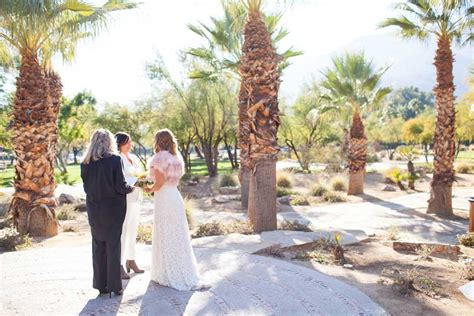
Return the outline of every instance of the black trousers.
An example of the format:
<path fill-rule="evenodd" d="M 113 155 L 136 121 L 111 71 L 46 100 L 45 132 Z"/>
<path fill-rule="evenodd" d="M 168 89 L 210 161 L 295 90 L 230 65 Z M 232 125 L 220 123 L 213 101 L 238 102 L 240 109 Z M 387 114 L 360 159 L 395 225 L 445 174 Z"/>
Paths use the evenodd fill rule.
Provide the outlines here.
<path fill-rule="evenodd" d="M 101 291 L 107 291 L 105 290 L 116 292 L 122 290 L 121 275 L 120 271 L 121 245 L 120 234 L 117 238 L 110 239 L 106 241 L 101 241 L 94 238 L 92 240 L 93 266 L 93 288 L 97 289 Z"/>

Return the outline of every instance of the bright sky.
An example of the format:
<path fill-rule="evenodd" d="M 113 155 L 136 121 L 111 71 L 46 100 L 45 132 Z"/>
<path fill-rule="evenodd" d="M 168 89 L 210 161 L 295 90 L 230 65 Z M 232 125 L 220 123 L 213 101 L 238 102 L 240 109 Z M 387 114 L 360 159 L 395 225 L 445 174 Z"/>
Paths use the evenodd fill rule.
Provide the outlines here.
<path fill-rule="evenodd" d="M 157 51 L 162 55 L 170 71 L 176 76 L 184 75 L 179 62 L 179 50 L 202 43 L 199 37 L 187 29 L 186 24 L 201 21 L 208 23 L 210 16 L 221 15 L 220 0 L 175 0 L 171 1 L 149 0 L 142 0 L 142 5 L 137 9 L 113 14 L 113 21 L 106 32 L 95 38 L 84 41 L 79 45 L 74 63 L 65 65 L 57 59 L 56 68 L 62 77 L 66 96 L 71 96 L 84 89 L 90 90 L 101 102 L 116 102 L 130 105 L 136 100 L 147 97 L 151 90 L 151 83 L 146 77 L 144 67 L 147 62 L 153 60 Z M 294 97 L 302 83 L 322 69 L 314 68 L 315 60 L 334 51 L 348 43 L 361 37 L 389 31 L 376 29 L 377 23 L 394 13 L 391 9 L 392 0 L 301 0 L 285 11 L 283 24 L 291 32 L 281 44 L 282 49 L 291 46 L 304 52 L 304 56 L 295 58 L 283 77 L 281 96 Z M 272 0 L 266 2 L 274 4 Z"/>

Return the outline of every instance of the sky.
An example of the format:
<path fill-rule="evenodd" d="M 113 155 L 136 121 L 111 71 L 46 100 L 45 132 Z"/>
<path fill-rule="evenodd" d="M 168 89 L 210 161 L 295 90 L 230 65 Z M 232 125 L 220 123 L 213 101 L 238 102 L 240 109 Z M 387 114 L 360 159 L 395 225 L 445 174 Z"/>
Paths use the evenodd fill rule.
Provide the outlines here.
<path fill-rule="evenodd" d="M 157 53 L 161 54 L 170 72 L 177 78 L 185 78 L 185 73 L 179 62 L 179 50 L 203 44 L 202 40 L 187 28 L 187 23 L 209 22 L 209 16 L 220 16 L 222 11 L 219 0 L 142 0 L 142 4 L 137 9 L 113 13 L 108 29 L 95 38 L 85 40 L 79 44 L 75 61 L 70 64 L 63 64 L 59 57 L 55 61 L 55 67 L 63 79 L 64 92 L 67 97 L 85 89 L 90 90 L 96 96 L 100 104 L 107 102 L 117 103 L 133 106 L 134 101 L 148 97 L 152 90 L 152 85 L 145 72 L 145 64 L 153 60 Z M 385 18 L 395 14 L 391 7 L 395 1 L 389 0 L 299 0 L 285 10 L 282 24 L 290 33 L 279 45 L 282 51 L 291 46 L 304 52 L 303 56 L 294 58 L 291 66 L 284 72 L 280 95 L 290 99 L 295 97 L 302 85 L 322 70 L 317 68 L 314 61 L 362 37 L 395 31 L 384 29 L 377 29 L 377 24 Z M 267 9 L 274 10 L 277 6 L 274 0 L 268 0 Z M 99 4 L 104 1 L 95 0 Z"/>

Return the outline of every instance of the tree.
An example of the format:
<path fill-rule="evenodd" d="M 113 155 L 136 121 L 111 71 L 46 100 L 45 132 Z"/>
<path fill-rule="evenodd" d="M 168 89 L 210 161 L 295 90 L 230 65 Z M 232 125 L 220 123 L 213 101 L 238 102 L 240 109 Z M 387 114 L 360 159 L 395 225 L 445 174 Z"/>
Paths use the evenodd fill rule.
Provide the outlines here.
<path fill-rule="evenodd" d="M 420 114 L 427 109 L 434 107 L 434 94 L 426 92 L 420 90 L 416 87 L 410 86 L 411 87 L 406 87 L 393 91 L 388 98 L 386 110 L 388 115 L 392 117 L 401 117 L 405 120 L 413 118 Z"/>
<path fill-rule="evenodd" d="M 474 115 L 473 111 L 474 97 L 474 76 L 471 76 L 469 82 L 469 91 L 464 94 L 460 99 L 459 102 L 456 106 L 456 140 L 457 144 L 456 149 L 456 157 L 457 157 L 461 148 L 461 144 L 468 145 L 474 141 Z M 474 68 L 472 68 L 471 73 L 474 74 Z"/>
<path fill-rule="evenodd" d="M 363 53 L 357 54 L 347 54 L 343 56 L 332 58 L 333 67 L 322 72 L 324 77 L 321 84 L 323 97 L 328 104 L 327 111 L 336 111 L 342 115 L 352 114 L 352 123 L 349 134 L 349 153 L 348 157 L 349 179 L 348 194 L 354 195 L 363 193 L 364 189 L 364 179 L 367 150 L 367 141 L 361 116 L 361 112 L 376 108 L 391 90 L 389 87 L 379 88 L 378 86 L 383 75 L 389 67 L 383 67 L 375 70 L 371 61 L 367 61 Z"/>
<path fill-rule="evenodd" d="M 154 62 L 147 65 L 147 72 L 150 79 L 166 83 L 180 99 L 186 110 L 186 114 L 191 122 L 194 130 L 194 134 L 199 143 L 200 150 L 201 150 L 207 165 L 208 173 L 210 177 L 216 176 L 218 172 L 218 163 L 219 145 L 221 144 L 230 124 L 235 120 L 235 108 L 233 105 L 235 93 L 235 87 L 231 82 L 223 80 L 204 81 L 198 80 L 193 80 L 186 85 L 175 81 L 171 76 L 160 56 Z"/>
<path fill-rule="evenodd" d="M 265 1 L 245 0 L 225 0 L 221 1 L 225 17 L 221 18 L 212 17 L 212 24 L 188 25 L 189 29 L 206 40 L 206 45 L 188 49 L 187 53 L 203 62 L 191 71 L 190 77 L 196 79 L 214 80 L 214 78 L 233 78 L 240 77 L 240 71 L 242 64 L 242 49 L 244 41 L 244 30 L 250 18 L 249 13 L 258 11 L 276 52 L 278 43 L 288 35 L 288 31 L 280 26 L 282 14 L 264 14 L 261 9 Z M 247 112 L 248 104 L 244 104 L 246 97 L 241 90 L 239 99 L 238 136 L 240 155 L 240 168 L 241 198 L 242 206 L 247 209 L 248 203 L 250 176 L 249 138 L 250 132 L 250 120 Z M 284 52 L 276 53 L 279 60 L 278 68 L 280 72 L 289 65 L 290 58 L 303 54 L 290 48 Z M 228 149 L 229 157 L 232 163 L 232 155 Z M 234 147 L 234 160 L 236 151 Z M 235 162 L 232 167 L 237 167 Z"/>
<path fill-rule="evenodd" d="M 331 127 L 325 114 L 321 113 L 323 108 L 319 95 L 311 92 L 313 91 L 304 91 L 291 108 L 283 117 L 279 133 L 285 144 L 295 155 L 301 167 L 304 171 L 310 172 L 309 165 L 315 161 L 316 152 L 319 146 L 334 138 L 334 136 L 331 132 Z"/>
<path fill-rule="evenodd" d="M 386 116 L 382 115 L 381 111 L 372 112 L 366 120 L 367 129 L 367 133 L 368 139 L 379 143 L 383 149 L 387 151 L 388 157 L 391 160 L 393 160 L 393 156 L 397 148 L 402 142 L 402 136 L 400 132 L 403 125 L 406 121 L 401 117 L 394 117 Z"/>
<path fill-rule="evenodd" d="M 156 115 L 147 104 L 135 106 L 132 110 L 126 106 L 115 104 L 106 104 L 104 108 L 94 119 L 93 124 L 97 127 L 108 129 L 113 133 L 121 132 L 125 132 L 129 134 L 135 144 L 132 152 L 137 155 L 144 168 L 147 168 L 147 143 L 152 143 L 152 132 L 150 123 Z"/>
<path fill-rule="evenodd" d="M 435 95 L 435 106 L 437 113 L 434 140 L 434 172 L 431 184 L 431 190 L 427 212 L 442 215 L 452 215 L 452 184 L 454 180 L 455 136 L 455 117 L 454 94 L 455 88 L 453 82 L 453 55 L 451 47 L 453 42 L 462 45 L 469 43 L 474 39 L 472 31 L 474 8 L 471 1 L 461 0 L 410 0 L 398 4 L 396 8 L 403 14 L 399 17 L 386 19 L 380 27 L 397 26 L 402 36 L 410 38 L 414 37 L 423 41 L 434 35 L 437 41 L 437 48 L 434 60 L 434 64 L 436 68 L 436 85 L 433 90 Z"/>
<path fill-rule="evenodd" d="M 421 115 L 413 119 L 409 120 L 403 125 L 401 130 L 404 141 L 413 144 L 419 144 L 423 149 L 423 153 L 425 157 L 426 162 L 428 163 L 428 157 L 430 149 L 430 145 L 433 143 L 434 131 L 434 119 L 433 115 L 429 110 Z"/>
<path fill-rule="evenodd" d="M 13 145 L 17 157 L 16 176 L 14 182 L 15 192 L 10 208 L 13 214 L 14 223 L 20 233 L 38 236 L 49 236 L 57 234 L 57 222 L 55 214 L 56 200 L 54 196 L 55 185 L 54 174 L 55 148 L 57 141 L 57 117 L 59 109 L 57 101 L 58 87 L 51 87 L 48 77 L 40 63 L 52 45 L 63 36 L 82 33 L 98 21 L 105 21 L 106 11 L 101 8 L 97 8 L 79 0 L 72 1 L 4 0 L 0 2 L 0 43 L 14 49 L 22 56 L 13 108 Z M 104 6 L 115 5 L 124 1 L 110 0 Z"/>
<path fill-rule="evenodd" d="M 417 156 L 418 155 L 418 151 L 412 146 L 401 146 L 397 148 L 397 151 L 400 155 L 408 160 L 407 166 L 408 174 L 409 172 L 408 181 L 408 187 L 413 190 L 415 189 L 415 181 L 417 176 L 415 170 L 414 166 L 413 161 Z"/>
<path fill-rule="evenodd" d="M 241 81 L 239 97 L 239 134 L 241 146 L 241 158 L 248 152 L 248 164 L 247 169 L 250 173 L 248 204 L 248 213 L 251 224 L 256 232 L 272 230 L 277 229 L 276 204 L 276 163 L 279 150 L 277 135 L 280 122 L 278 102 L 278 94 L 280 82 L 280 66 L 281 59 L 277 54 L 273 45 L 270 34 L 263 20 L 261 12 L 263 0 L 246 0 L 248 14 L 244 29 L 244 39 L 239 70 Z M 245 163 L 246 159 L 241 160 L 241 164 Z"/>
<path fill-rule="evenodd" d="M 59 138 L 58 145 L 58 149 L 56 153 L 58 162 L 59 162 L 58 166 L 62 173 L 67 173 L 67 158 L 72 149 L 74 156 L 74 163 L 77 164 L 77 154 L 85 145 L 89 139 L 91 132 L 91 119 L 95 117 L 95 111 L 96 99 L 88 92 L 84 91 L 77 94 L 71 100 L 65 99 L 62 102 L 62 106 L 60 109 L 58 121 Z"/>

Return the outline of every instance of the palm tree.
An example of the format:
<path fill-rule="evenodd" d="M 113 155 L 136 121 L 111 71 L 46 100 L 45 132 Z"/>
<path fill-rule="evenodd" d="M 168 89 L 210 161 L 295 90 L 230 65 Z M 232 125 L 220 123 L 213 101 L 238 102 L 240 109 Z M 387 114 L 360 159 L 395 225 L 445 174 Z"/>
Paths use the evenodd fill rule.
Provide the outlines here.
<path fill-rule="evenodd" d="M 455 87 L 453 83 L 453 56 L 451 45 L 455 43 L 461 46 L 471 42 L 474 38 L 473 28 L 474 24 L 473 16 L 474 8 L 471 1 L 467 0 L 409 0 L 397 4 L 396 8 L 403 13 L 400 17 L 387 19 L 381 23 L 380 27 L 397 26 L 400 30 L 400 34 L 404 37 L 425 40 L 434 35 L 437 41 L 437 48 L 434 59 L 434 64 L 436 68 L 436 84 L 434 88 L 435 100 L 435 106 L 437 113 L 434 141 L 434 172 L 431 184 L 431 193 L 428 202 L 428 213 L 436 213 L 442 215 L 449 215 L 453 214 L 452 205 L 452 184 L 454 180 L 454 171 L 453 167 L 455 155 L 455 117 L 454 94 Z"/>
<path fill-rule="evenodd" d="M 244 30 L 248 17 L 250 5 L 261 7 L 262 3 L 258 4 L 254 1 L 228 0 L 221 0 L 224 16 L 223 18 L 211 18 L 212 23 L 208 25 L 203 24 L 197 25 L 187 25 L 190 30 L 204 38 L 208 43 L 204 46 L 188 49 L 187 54 L 195 57 L 204 63 L 199 64 L 199 68 L 193 70 L 190 74 L 190 78 L 199 79 L 215 80 L 220 76 L 235 78 L 240 76 L 242 52 L 242 47 L 244 40 Z M 238 132 L 240 155 L 240 166 L 241 200 L 243 208 L 248 209 L 248 203 L 250 176 L 250 161 L 248 149 L 249 139 L 249 118 L 245 103 L 245 93 L 241 91 L 239 99 L 244 106 L 239 106 L 239 125 Z M 261 17 L 271 38 L 272 44 L 275 48 L 279 41 L 288 36 L 288 31 L 283 28 L 279 27 L 282 16 L 281 14 L 265 14 L 261 13 Z M 290 48 L 285 51 L 277 54 L 280 61 L 278 66 L 281 72 L 290 64 L 289 59 L 300 55 L 303 53 Z"/>
<path fill-rule="evenodd" d="M 280 123 L 278 100 L 278 94 L 280 82 L 280 75 L 279 66 L 281 59 L 276 52 L 269 33 L 261 15 L 263 0 L 246 0 L 246 4 L 248 12 L 247 21 L 244 28 L 244 40 L 239 70 L 241 78 L 241 84 L 239 96 L 239 133 L 241 145 L 241 155 L 248 155 L 248 164 L 247 169 L 250 174 L 248 205 L 248 213 L 251 224 L 256 232 L 272 230 L 277 229 L 276 206 L 276 163 L 279 150 L 277 139 L 277 134 Z"/>
<path fill-rule="evenodd" d="M 364 130 L 364 125 L 361 118 L 361 112 L 365 111 L 378 106 L 385 96 L 392 91 L 390 88 L 378 88 L 382 76 L 387 71 L 388 67 L 383 67 L 379 69 L 374 69 L 371 61 L 367 61 L 363 53 L 358 54 L 347 54 L 340 57 L 336 57 L 332 59 L 333 66 L 323 73 L 324 78 L 321 84 L 323 91 L 322 98 L 326 100 L 329 104 L 324 111 L 335 110 L 344 115 L 352 114 L 352 123 L 349 131 L 348 158 L 349 179 L 348 194 L 354 195 L 363 193 L 367 150 L 367 140 Z"/>
<path fill-rule="evenodd" d="M 41 62 L 41 58 L 45 61 L 50 57 L 49 53 L 56 51 L 53 47 L 64 37 L 71 39 L 77 34 L 84 32 L 93 23 L 104 24 L 109 6 L 126 6 L 126 0 L 110 0 L 102 7 L 94 7 L 82 1 L 55 1 L 25 0 L 19 1 L 5 0 L 0 2 L 0 41 L 18 51 L 21 56 L 21 61 L 13 107 L 13 135 L 12 139 L 17 158 L 16 177 L 14 181 L 15 193 L 10 206 L 15 225 L 20 233 L 35 236 L 51 236 L 57 234 L 57 222 L 55 214 L 56 200 L 53 195 L 56 185 L 54 177 L 55 148 L 57 141 L 57 122 L 59 103 L 56 98 L 61 94 L 59 77 L 55 76 L 52 80 L 48 80 Z"/>

